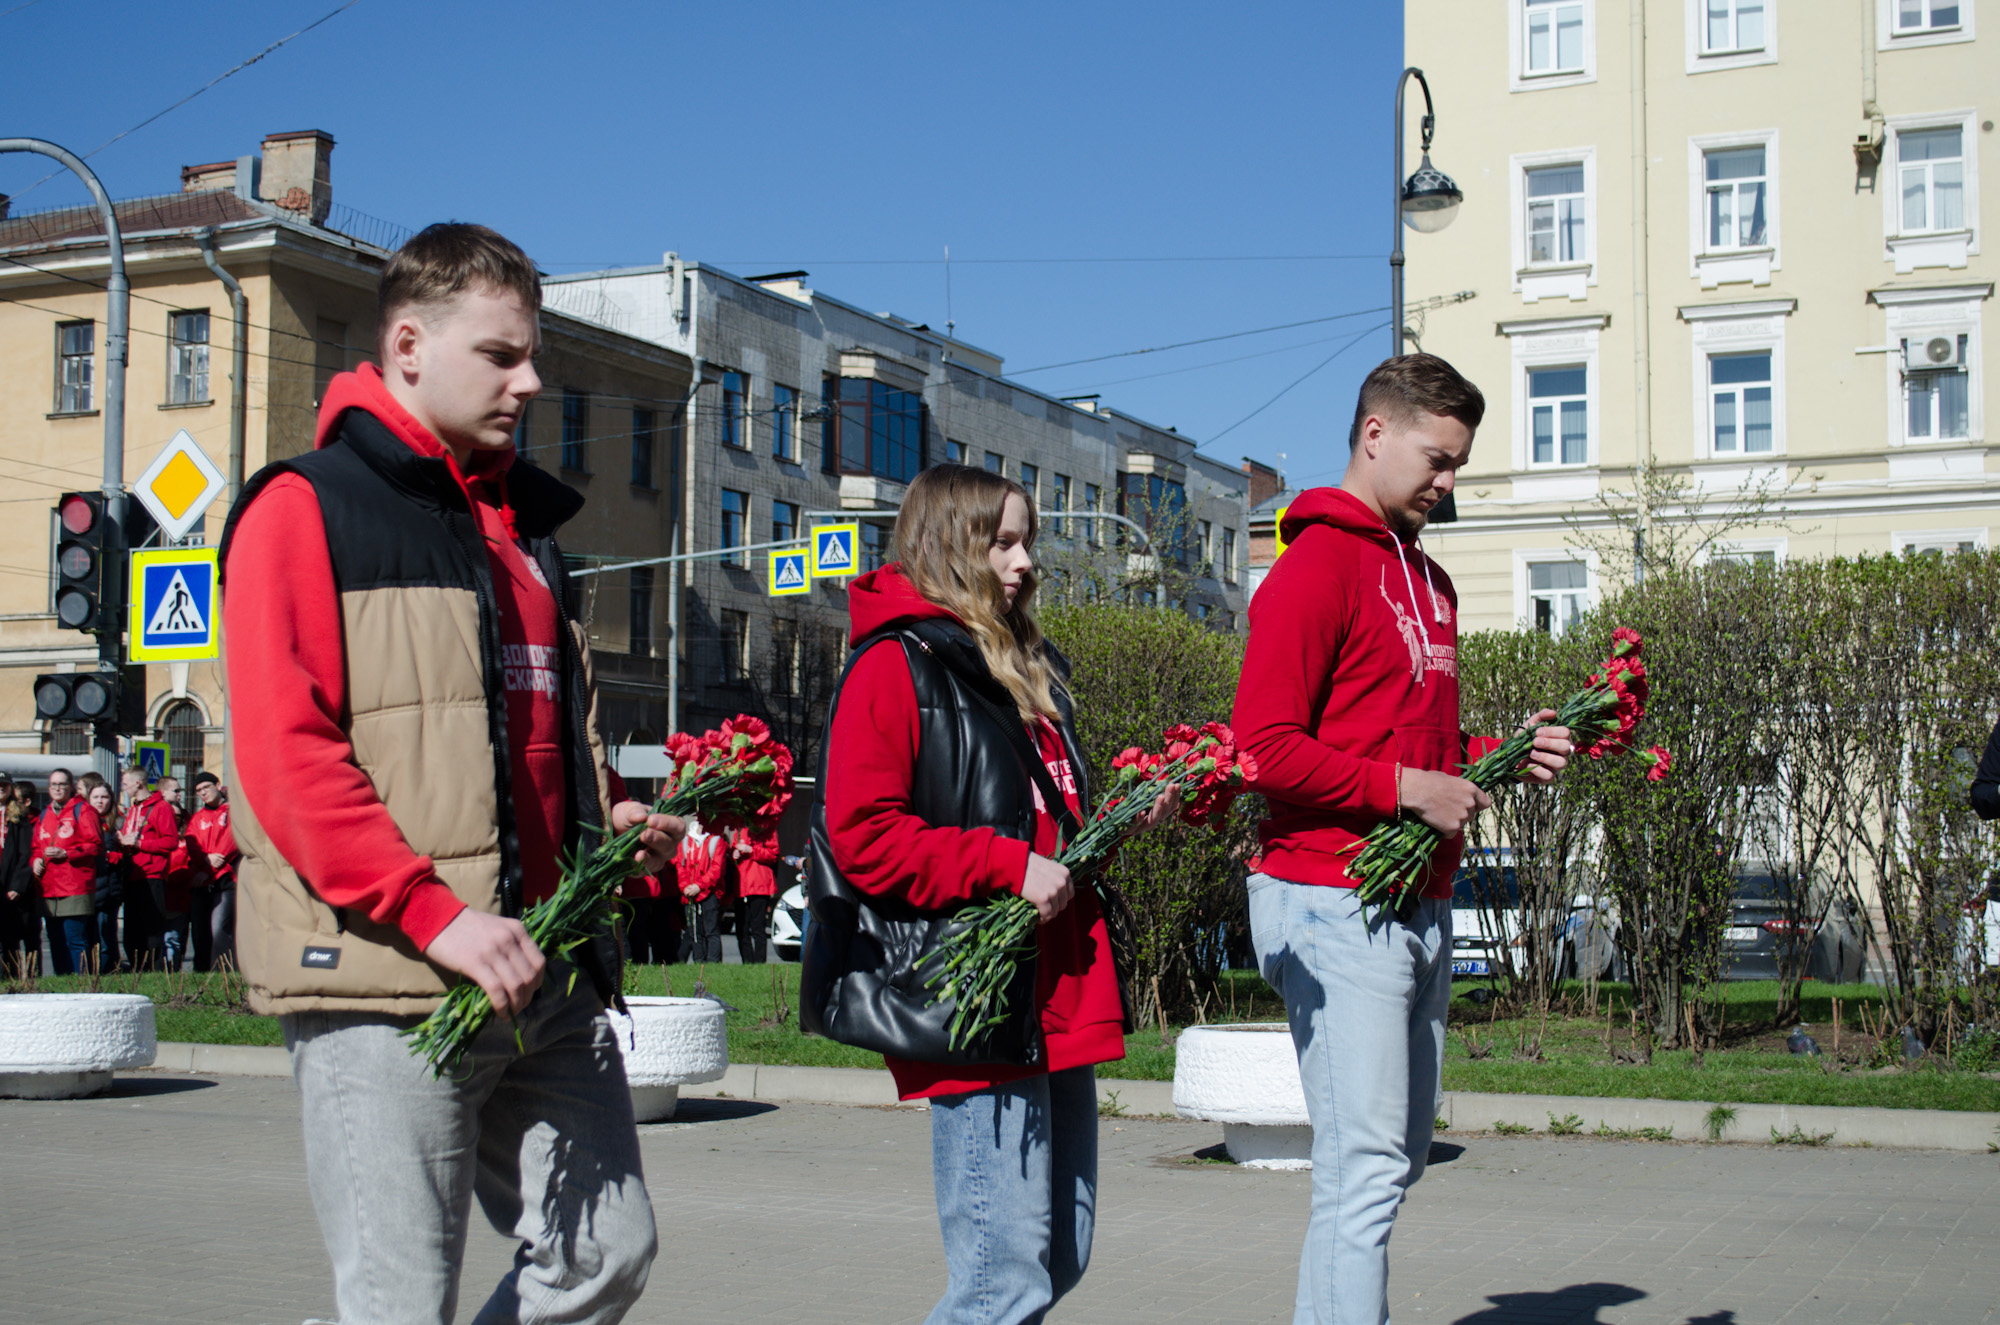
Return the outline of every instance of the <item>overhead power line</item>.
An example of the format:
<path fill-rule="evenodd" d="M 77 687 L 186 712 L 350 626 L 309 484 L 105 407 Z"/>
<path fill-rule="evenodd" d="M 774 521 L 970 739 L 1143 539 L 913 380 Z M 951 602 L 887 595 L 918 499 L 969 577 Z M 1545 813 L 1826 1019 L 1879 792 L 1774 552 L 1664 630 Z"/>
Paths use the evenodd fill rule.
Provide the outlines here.
<path fill-rule="evenodd" d="M 1176 349 L 1346 319 L 1389 311 L 1387 306 L 1356 311 L 1207 337 L 1165 345 L 1090 357 L 1012 371 L 1007 376 L 1016 377 L 1032 373 L 1126 357 L 1163 352 Z"/>
<path fill-rule="evenodd" d="M 1386 327 L 1385 323 L 1366 328 L 1316 365 L 1248 414 L 1226 428 L 1208 438 L 1203 445 L 1211 445 L 1234 430 L 1263 412 L 1292 390 L 1322 370 L 1367 336 Z"/>
<path fill-rule="evenodd" d="M 1346 254 L 1273 255 L 1241 255 L 1166 257 L 1125 256 L 1008 258 L 977 259 L 953 258 L 948 265 L 1017 265 L 1263 262 L 1357 261 L 1381 261 L 1386 256 L 1381 253 L 1352 253 Z M 947 265 L 944 258 L 904 258 L 898 259 L 795 260 L 785 263 L 736 260 L 719 262 L 714 265 L 755 269 L 782 267 L 816 267 L 862 265 Z"/>

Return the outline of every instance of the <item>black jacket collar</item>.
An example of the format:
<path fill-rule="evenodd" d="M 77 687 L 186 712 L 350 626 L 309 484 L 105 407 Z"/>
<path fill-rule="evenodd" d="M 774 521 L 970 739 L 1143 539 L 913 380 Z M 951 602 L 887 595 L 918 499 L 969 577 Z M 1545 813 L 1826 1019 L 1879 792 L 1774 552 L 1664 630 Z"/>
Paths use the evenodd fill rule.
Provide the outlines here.
<path fill-rule="evenodd" d="M 387 481 L 425 504 L 464 509 L 466 502 L 444 459 L 420 455 L 365 409 L 352 408 L 344 412 L 337 427 L 338 438 Z M 516 514 L 516 526 L 523 538 L 546 538 L 580 511 L 585 500 L 582 494 L 527 461 L 518 460 L 507 474 L 507 497 Z"/>

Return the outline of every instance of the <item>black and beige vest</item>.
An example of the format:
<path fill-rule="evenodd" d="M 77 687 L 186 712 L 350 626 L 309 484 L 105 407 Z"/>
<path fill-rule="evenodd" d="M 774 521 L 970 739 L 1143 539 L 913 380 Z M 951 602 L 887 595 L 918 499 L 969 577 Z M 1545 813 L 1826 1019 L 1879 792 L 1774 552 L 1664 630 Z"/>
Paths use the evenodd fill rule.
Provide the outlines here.
<path fill-rule="evenodd" d="M 413 850 L 432 859 L 438 878 L 471 908 L 518 916 L 523 882 L 510 767 L 500 628 L 489 558 L 477 520 L 444 460 L 420 456 L 363 409 L 344 413 L 334 442 L 308 455 L 268 465 L 249 481 L 231 512 L 221 546 L 225 595 L 229 576 L 282 573 L 282 567 L 230 566 L 231 538 L 243 513 L 277 474 L 296 473 L 312 484 L 321 510 L 341 612 L 347 704 L 338 718 L 354 755 Z M 240 849 L 236 947 L 254 1009 L 265 1014 L 327 1009 L 423 1014 L 457 978 L 429 963 L 399 929 L 324 903 L 261 827 L 296 807 L 257 804 L 231 768 L 236 836 Z M 508 474 L 509 494 L 524 547 L 555 592 L 563 644 L 561 675 L 570 844 L 582 828 L 601 826 L 608 801 L 587 638 L 567 614 L 566 571 L 552 533 L 583 506 L 580 494 L 524 463 Z M 264 739 L 259 733 L 233 732 L 231 740 Z"/>

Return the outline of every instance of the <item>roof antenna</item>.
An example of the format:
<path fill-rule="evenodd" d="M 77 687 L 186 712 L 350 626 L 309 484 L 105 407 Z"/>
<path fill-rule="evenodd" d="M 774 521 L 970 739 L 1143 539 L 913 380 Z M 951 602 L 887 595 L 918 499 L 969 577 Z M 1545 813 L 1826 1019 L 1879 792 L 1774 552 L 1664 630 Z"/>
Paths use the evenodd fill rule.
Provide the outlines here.
<path fill-rule="evenodd" d="M 949 244 L 944 246 L 944 262 L 945 288 L 947 307 L 947 337 L 955 336 L 955 322 L 952 318 L 951 277 Z"/>

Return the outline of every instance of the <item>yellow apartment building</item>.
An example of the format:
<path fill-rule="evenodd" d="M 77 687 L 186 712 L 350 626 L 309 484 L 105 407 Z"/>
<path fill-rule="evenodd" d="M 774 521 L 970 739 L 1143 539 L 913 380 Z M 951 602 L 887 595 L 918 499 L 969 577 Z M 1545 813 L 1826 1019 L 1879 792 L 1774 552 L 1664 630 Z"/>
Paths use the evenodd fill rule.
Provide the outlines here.
<path fill-rule="evenodd" d="M 1465 192 L 1455 223 L 1435 234 L 1406 234 L 1409 301 L 1473 288 L 1480 298 L 1427 314 L 1420 347 L 1448 358 L 1487 391 L 1488 415 L 1457 491 L 1458 520 L 1425 536 L 1459 586 L 1466 628 L 1530 624 L 1557 630 L 1631 569 L 1631 554 L 1606 552 L 1637 508 L 1635 480 L 1644 465 L 1687 486 L 1687 505 L 1650 511 L 1653 522 L 1721 522 L 1762 491 L 1763 518 L 1720 539 L 1709 554 L 1782 558 L 1989 546 L 2000 482 L 1985 416 L 1984 381 L 1996 362 L 1982 332 L 2000 266 L 1982 227 L 2000 211 L 1991 182 L 2000 51 L 1993 0 L 1407 0 L 1406 57 L 1427 74 L 1439 114 L 1431 157 Z M 1416 161 L 1421 94 L 1411 84 L 1407 152 Z"/>
<path fill-rule="evenodd" d="M 180 190 L 116 201 L 131 291 L 123 470 L 129 485 L 183 428 L 231 481 L 187 542 L 218 542 L 238 483 L 268 461 L 302 453 L 312 446 L 318 401 L 331 377 L 373 355 L 378 271 L 404 231 L 332 202 L 330 134 L 308 131 L 267 136 L 257 154 L 180 170 Z M 0 502 L 0 751 L 78 755 L 89 750 L 88 729 L 52 729 L 34 718 L 32 676 L 96 666 L 96 639 L 58 626 L 52 611 L 53 506 L 60 492 L 100 488 L 108 252 L 94 206 L 28 212 L 0 197 L 0 471 L 7 489 Z M 528 461 L 562 469 L 589 499 L 562 539 L 573 560 L 646 557 L 668 552 L 676 502 L 674 420 L 689 391 L 693 364 L 684 354 L 551 310 L 543 316 L 543 397 L 528 411 L 520 444 Z M 608 739 L 664 726 L 664 665 L 653 657 L 666 606 L 619 578 L 616 593 L 583 592 L 578 601 L 600 650 L 600 710 Z M 144 729 L 120 733 L 168 740 L 180 774 L 222 767 L 227 716 L 218 663 L 145 666 Z M 208 258 L 240 286 L 246 306 L 239 329 L 229 292 Z M 249 346 L 246 380 L 234 383 L 231 359 L 238 334 Z M 242 418 L 240 454 L 231 456 L 231 413 Z M 104 181 L 116 198 L 123 180 Z"/>

